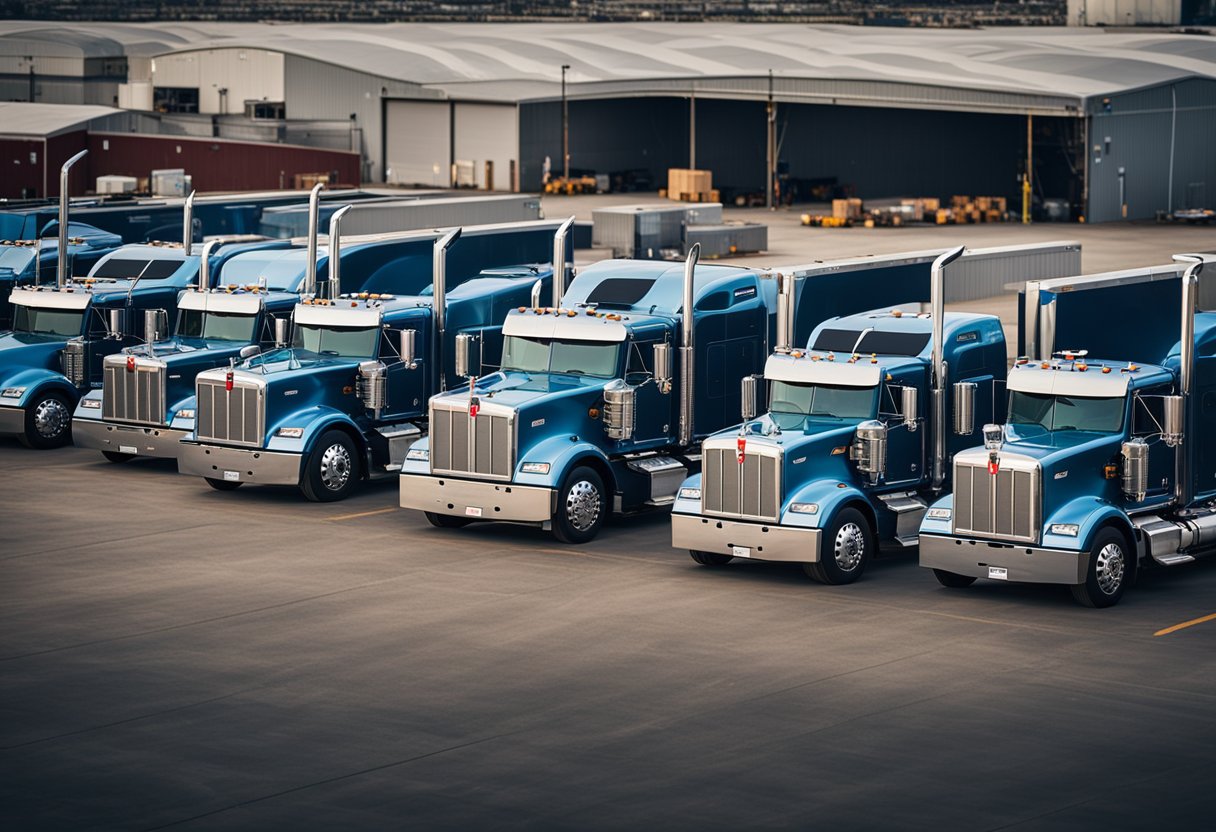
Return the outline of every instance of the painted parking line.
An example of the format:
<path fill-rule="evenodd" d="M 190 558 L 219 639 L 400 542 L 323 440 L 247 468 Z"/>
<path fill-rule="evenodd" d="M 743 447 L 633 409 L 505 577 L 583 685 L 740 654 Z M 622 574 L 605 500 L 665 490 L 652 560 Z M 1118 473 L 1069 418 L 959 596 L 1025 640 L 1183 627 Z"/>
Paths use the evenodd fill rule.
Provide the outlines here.
<path fill-rule="evenodd" d="M 1212 621 L 1216 621 L 1216 613 L 1214 613 L 1174 625 L 1158 631 L 1154 633 L 1154 637 L 1168 635 L 1177 631 L 1207 622 Z"/>
<path fill-rule="evenodd" d="M 400 510 L 399 506 L 393 506 L 384 508 L 351 514 L 341 515 L 325 518 L 330 521 L 342 521 L 360 518 L 382 514 Z"/>

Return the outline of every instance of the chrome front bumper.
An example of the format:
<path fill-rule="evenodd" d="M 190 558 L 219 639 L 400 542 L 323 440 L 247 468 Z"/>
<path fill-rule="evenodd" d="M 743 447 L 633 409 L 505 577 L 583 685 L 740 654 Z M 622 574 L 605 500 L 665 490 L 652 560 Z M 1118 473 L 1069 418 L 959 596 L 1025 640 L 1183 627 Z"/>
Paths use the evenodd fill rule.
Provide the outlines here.
<path fill-rule="evenodd" d="M 0 407 L 0 435 L 22 435 L 25 431 L 25 411 L 23 408 L 11 407 Z"/>
<path fill-rule="evenodd" d="M 146 427 L 105 422 L 100 420 L 73 418 L 73 441 L 78 447 L 158 458 L 178 458 L 180 440 L 186 435 L 187 431 L 165 427 Z"/>
<path fill-rule="evenodd" d="M 989 578 L 1019 582 L 1070 585 L 1085 583 L 1089 562 L 1089 552 L 1059 550 L 981 540 L 925 534 L 920 534 L 919 561 L 921 566 L 975 578 Z"/>
<path fill-rule="evenodd" d="M 543 523 L 551 521 L 554 511 L 555 490 L 542 487 L 515 485 L 509 482 L 485 482 L 427 475 L 402 474 L 400 478 L 400 505 L 406 508 L 446 515 L 503 521 Z"/>
<path fill-rule="evenodd" d="M 672 545 L 676 548 L 710 552 L 767 561 L 805 562 L 818 562 L 820 558 L 820 543 L 821 529 L 801 528 L 754 522 L 743 522 L 705 516 L 672 513 Z"/>
<path fill-rule="evenodd" d="M 295 486 L 299 484 L 303 455 L 292 453 L 272 452 L 261 449 L 245 449 L 186 442 L 182 442 L 179 450 L 178 465 L 180 473 L 208 478 L 242 483 Z"/>

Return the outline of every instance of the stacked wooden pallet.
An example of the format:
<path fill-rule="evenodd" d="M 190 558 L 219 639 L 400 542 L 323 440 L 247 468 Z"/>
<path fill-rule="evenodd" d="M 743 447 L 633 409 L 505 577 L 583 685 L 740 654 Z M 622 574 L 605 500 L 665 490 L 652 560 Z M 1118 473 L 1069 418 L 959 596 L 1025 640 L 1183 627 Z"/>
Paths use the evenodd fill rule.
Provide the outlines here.
<path fill-rule="evenodd" d="M 718 190 L 712 188 L 712 172 L 707 170 L 685 169 L 671 168 L 668 172 L 668 185 L 665 191 L 660 191 L 660 197 L 665 197 L 676 201 L 693 202 L 720 202 L 720 194 Z"/>

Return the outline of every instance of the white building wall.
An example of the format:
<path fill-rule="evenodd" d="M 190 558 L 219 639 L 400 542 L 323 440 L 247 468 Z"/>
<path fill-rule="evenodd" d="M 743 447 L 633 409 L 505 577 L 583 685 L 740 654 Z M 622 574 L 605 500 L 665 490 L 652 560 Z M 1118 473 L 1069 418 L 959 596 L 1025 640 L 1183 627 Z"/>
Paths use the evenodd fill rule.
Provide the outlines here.
<path fill-rule="evenodd" d="M 450 185 L 451 145 L 451 106 L 449 102 L 404 101 L 396 100 L 387 102 L 385 131 L 386 181 L 395 184 L 419 185 L 446 187 Z"/>
<path fill-rule="evenodd" d="M 1181 0 L 1068 0 L 1068 25 L 1111 26 L 1142 25 L 1178 25 L 1181 20 Z"/>
<path fill-rule="evenodd" d="M 152 82 L 155 87 L 199 88 L 199 112 L 205 114 L 238 114 L 243 112 L 245 100 L 284 101 L 284 53 L 248 48 L 232 48 L 175 53 L 158 56 L 152 63 Z M 222 89 L 227 89 L 226 97 L 219 94 Z"/>
<path fill-rule="evenodd" d="M 518 111 L 515 105 L 456 102 L 455 106 L 455 162 L 472 162 L 476 188 L 504 191 L 513 191 L 512 166 L 518 164 Z M 492 163 L 492 172 L 487 169 L 487 162 Z"/>

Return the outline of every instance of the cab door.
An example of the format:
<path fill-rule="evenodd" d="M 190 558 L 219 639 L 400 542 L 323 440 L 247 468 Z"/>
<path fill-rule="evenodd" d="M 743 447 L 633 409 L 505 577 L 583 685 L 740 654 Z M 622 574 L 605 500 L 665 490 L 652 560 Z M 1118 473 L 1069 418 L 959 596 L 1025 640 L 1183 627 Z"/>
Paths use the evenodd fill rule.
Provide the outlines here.
<path fill-rule="evenodd" d="M 636 388 L 635 426 L 633 436 L 633 444 L 641 449 L 650 444 L 662 445 L 667 443 L 676 429 L 673 405 L 678 395 L 675 391 L 665 394 L 653 380 L 653 354 L 654 344 L 663 342 L 661 337 L 649 340 L 626 341 L 624 347 L 627 352 L 624 359 L 626 383 Z"/>
<path fill-rule="evenodd" d="M 926 417 L 928 405 L 927 367 L 921 365 L 895 369 L 880 384 L 879 419 L 887 424 L 887 462 L 884 485 L 917 486 L 926 474 L 926 455 L 929 421 Z M 905 386 L 917 389 L 917 404 L 918 416 L 915 431 L 904 425 L 902 407 L 902 390 Z"/>

